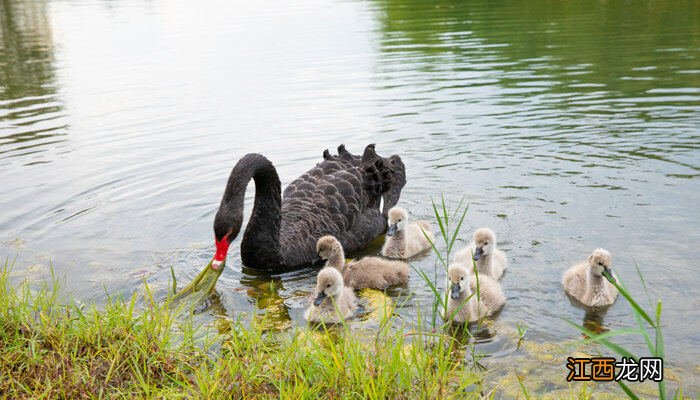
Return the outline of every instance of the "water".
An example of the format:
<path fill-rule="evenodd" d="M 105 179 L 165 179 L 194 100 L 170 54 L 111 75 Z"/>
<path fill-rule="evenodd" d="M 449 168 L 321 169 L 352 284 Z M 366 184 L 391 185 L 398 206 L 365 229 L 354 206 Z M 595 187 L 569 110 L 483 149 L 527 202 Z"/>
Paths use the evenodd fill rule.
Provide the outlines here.
<path fill-rule="evenodd" d="M 262 152 L 274 162 L 285 185 L 319 161 L 323 150 L 344 143 L 355 153 L 373 141 L 381 155 L 401 154 L 409 173 L 401 201 L 416 218 L 431 219 L 430 199 L 443 193 L 453 207 L 463 195 L 470 204 L 465 233 L 486 225 L 494 229 L 512 264 L 503 284 L 509 302 L 497 320 L 501 330 L 482 347 L 507 363 L 522 357 L 504 333 L 520 320 L 528 325 L 528 340 L 534 343 L 557 343 L 579 337 L 561 318 L 582 322 L 584 312 L 571 305 L 560 289 L 561 273 L 596 247 L 606 247 L 614 256 L 614 268 L 633 291 L 642 293 L 634 267 L 637 263 L 647 279 L 652 298 L 663 298 L 668 367 L 683 380 L 686 392 L 697 393 L 700 349 L 698 284 L 700 275 L 694 263 L 700 256 L 698 203 L 700 156 L 700 3 L 691 1 L 649 2 L 642 4 L 490 1 L 311 1 L 300 4 L 270 4 L 251 2 L 80 1 L 37 2 L 12 0 L 0 3 L 0 228 L 1 254 L 18 257 L 16 275 L 39 280 L 49 276 L 49 264 L 66 277 L 69 291 L 80 300 L 99 303 L 110 293 L 130 294 L 142 287 L 144 278 L 157 287 L 166 287 L 172 264 L 182 283 L 193 277 L 213 254 L 212 221 L 231 166 L 247 152 Z M 208 315 L 271 311 L 292 324 L 303 325 L 304 297 L 313 290 L 313 269 L 272 277 L 241 268 L 236 242 L 230 267 L 222 275 Z M 414 320 L 417 307 L 430 305 L 430 290 L 414 275 L 408 290 L 390 292 L 399 300 L 414 292 L 400 314 Z M 615 328 L 633 325 L 627 302 L 620 300 L 604 316 L 604 326 Z M 435 258 L 430 254 L 412 265 L 432 272 Z M 562 364 L 551 368 L 554 377 L 567 373 Z M 622 342 L 636 349 L 633 338 Z"/>

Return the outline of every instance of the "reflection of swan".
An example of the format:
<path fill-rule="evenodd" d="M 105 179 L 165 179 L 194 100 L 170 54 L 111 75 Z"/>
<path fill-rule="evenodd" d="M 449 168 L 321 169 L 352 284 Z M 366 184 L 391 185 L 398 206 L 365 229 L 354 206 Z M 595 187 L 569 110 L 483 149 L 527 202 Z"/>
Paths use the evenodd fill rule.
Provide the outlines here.
<path fill-rule="evenodd" d="M 562 282 L 566 293 L 586 306 L 593 307 L 610 306 L 616 299 L 618 294 L 618 290 L 611 282 L 615 282 L 615 278 L 610 268 L 612 261 L 610 253 L 603 249 L 596 249 L 588 258 L 587 262 L 583 262 L 575 265 L 568 269 L 564 274 Z"/>
<path fill-rule="evenodd" d="M 431 242 L 434 242 L 434 236 L 428 221 L 417 221 L 409 224 L 407 211 L 399 207 L 394 207 L 388 211 L 388 228 L 384 245 L 382 249 L 382 255 L 387 257 L 398 258 L 408 258 L 418 253 L 431 247 Z"/>
<path fill-rule="evenodd" d="M 323 259 L 327 260 L 326 267 L 331 267 L 335 268 L 341 272 L 346 285 L 358 290 L 366 288 L 370 288 L 382 290 L 394 285 L 405 284 L 408 282 L 409 267 L 405 262 L 394 260 L 389 260 L 377 257 L 365 257 L 357 261 L 351 262 L 346 264 L 343 248 L 338 240 L 332 236 L 324 236 L 317 241 L 317 251 L 319 256 Z"/>
<path fill-rule="evenodd" d="M 442 317 L 447 320 L 451 319 L 456 322 L 468 322 L 477 321 L 482 318 L 492 315 L 503 307 L 506 300 L 500 285 L 497 281 L 485 275 L 478 275 L 478 297 L 476 293 L 477 289 L 476 277 L 471 273 L 467 267 L 461 264 L 453 264 L 448 269 L 447 289 L 449 293 L 447 307 L 447 311 Z"/>
<path fill-rule="evenodd" d="M 501 279 L 507 266 L 507 259 L 504 253 L 496 247 L 496 235 L 490 228 L 480 228 L 474 232 L 472 242 L 465 248 L 456 253 L 453 262 L 463 264 L 470 266 L 473 260 L 479 273 L 490 277 L 497 280 Z"/>
<path fill-rule="evenodd" d="M 346 250 L 351 251 L 362 249 L 386 230 L 386 215 L 380 211 L 380 203 L 383 198 L 385 211 L 397 203 L 405 180 L 404 166 L 399 156 L 383 158 L 375 154 L 374 145 L 368 145 L 361 157 L 350 154 L 343 146 L 339 147 L 337 157 L 324 152 L 325 160 L 291 183 L 286 189 L 282 199 L 279 178 L 273 164 L 260 154 L 249 154 L 240 159 L 231 172 L 214 224 L 217 251 L 212 266 L 218 268 L 226 256 L 230 242 L 239 234 L 243 220 L 243 205 L 246 188 L 251 178 L 255 181 L 255 199 L 251 216 L 241 243 L 241 255 L 244 266 L 256 269 L 277 269 L 310 264 L 316 255 L 315 246 L 317 239 L 326 234 L 331 234 L 338 238 Z"/>
<path fill-rule="evenodd" d="M 353 312 L 357 307 L 357 300 L 352 289 L 344 285 L 343 277 L 339 271 L 332 267 L 324 267 L 319 273 L 317 279 L 316 297 L 312 304 L 307 309 L 304 316 L 307 320 L 312 322 L 337 323 L 351 316 Z"/>
<path fill-rule="evenodd" d="M 586 310 L 583 320 L 582 326 L 592 332 L 597 333 L 603 333 L 609 330 L 604 326 L 604 317 L 607 312 L 608 307 L 603 307 L 601 308 L 590 308 Z"/>

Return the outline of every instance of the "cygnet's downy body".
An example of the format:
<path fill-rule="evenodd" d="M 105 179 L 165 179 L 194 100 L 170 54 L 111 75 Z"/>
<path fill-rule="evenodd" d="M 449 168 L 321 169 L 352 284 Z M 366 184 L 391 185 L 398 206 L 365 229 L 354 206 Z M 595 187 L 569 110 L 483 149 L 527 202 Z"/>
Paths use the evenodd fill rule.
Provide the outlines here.
<path fill-rule="evenodd" d="M 600 248 L 595 250 L 588 258 L 586 262 L 579 263 L 571 267 L 564 273 L 562 283 L 566 293 L 588 307 L 597 307 L 608 306 L 614 303 L 618 295 L 618 289 L 610 282 L 615 282 L 616 279 L 611 269 L 612 259 L 609 252 Z"/>
<path fill-rule="evenodd" d="M 336 269 L 341 272 L 346 285 L 357 290 L 367 288 L 382 290 L 395 285 L 404 285 L 408 282 L 409 272 L 409 267 L 405 262 L 393 260 L 389 260 L 377 257 L 365 257 L 359 260 L 346 264 L 344 252 L 340 243 L 337 239 L 332 236 L 323 236 L 317 243 L 317 251 L 320 258 L 326 261 L 326 268 L 331 267 Z"/>
<path fill-rule="evenodd" d="M 478 297 L 477 293 L 477 278 L 468 268 L 461 264 L 453 264 L 448 268 L 447 291 L 448 296 L 447 311 L 443 315 L 443 319 L 458 322 L 473 322 L 492 315 L 502 308 L 505 304 L 506 300 L 500 284 L 495 280 L 485 275 L 478 275 Z"/>
<path fill-rule="evenodd" d="M 357 307 L 357 300 L 353 290 L 345 285 L 341 274 L 337 269 L 330 267 L 325 267 L 318 273 L 317 280 L 316 295 L 312 303 L 305 312 L 304 316 L 307 321 L 331 324 L 338 323 L 352 316 L 354 311 Z"/>
<path fill-rule="evenodd" d="M 382 248 L 381 254 L 386 257 L 406 259 L 430 248 L 435 239 L 428 221 L 418 221 L 409 223 L 407 210 L 399 207 L 394 207 L 388 211 L 388 229 L 386 235 L 385 242 Z"/>
<path fill-rule="evenodd" d="M 471 267 L 475 264 L 477 269 L 480 274 L 485 275 L 497 280 L 501 280 L 508 265 L 506 256 L 504 252 L 497 248 L 496 243 L 496 235 L 490 228 L 480 228 L 474 232 L 472 242 L 465 248 L 457 252 L 452 263 L 462 264 Z"/>

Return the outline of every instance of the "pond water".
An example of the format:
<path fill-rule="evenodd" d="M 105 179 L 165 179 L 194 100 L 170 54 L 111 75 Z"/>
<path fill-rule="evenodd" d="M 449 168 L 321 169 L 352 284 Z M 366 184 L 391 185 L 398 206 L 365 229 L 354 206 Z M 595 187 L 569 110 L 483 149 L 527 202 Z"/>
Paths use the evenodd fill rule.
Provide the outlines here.
<path fill-rule="evenodd" d="M 699 393 L 700 303 L 697 287 L 700 282 L 699 178 L 700 160 L 700 3 L 693 1 L 606 2 L 426 1 L 413 0 L 269 2 L 66 1 L 44 2 L 10 0 L 0 3 L 0 256 L 17 257 L 15 275 L 46 280 L 51 264 L 76 299 L 100 304 L 109 292 L 129 295 L 143 287 L 143 280 L 166 290 L 172 265 L 182 284 L 196 275 L 213 254 L 212 222 L 231 167 L 244 153 L 260 152 L 274 162 L 284 186 L 321 160 L 322 150 L 344 143 L 353 153 L 374 142 L 380 155 L 400 154 L 407 167 L 408 181 L 400 201 L 417 218 L 433 220 L 431 201 L 443 194 L 453 208 L 463 196 L 470 207 L 459 245 L 464 245 L 475 228 L 493 227 L 511 263 L 503 284 L 509 302 L 498 318 L 499 327 L 525 322 L 531 343 L 560 343 L 580 336 L 563 318 L 581 322 L 585 313 L 572 305 L 560 289 L 562 271 L 600 246 L 612 252 L 615 272 L 644 300 L 635 265 L 644 273 L 652 299 L 662 298 L 668 367 L 683 381 L 686 393 Z M 303 325 L 304 297 L 314 289 L 315 269 L 270 276 L 241 268 L 237 241 L 207 316 L 275 312 L 286 326 Z M 406 305 L 399 312 L 405 320 L 414 320 L 417 308 L 427 309 L 433 296 L 415 273 L 408 288 L 389 293 Z M 518 357 L 503 329 L 483 344 L 483 349 L 508 363 Z M 603 324 L 612 329 L 634 325 L 629 306 L 622 298 L 605 314 Z M 432 274 L 436 258 L 429 253 L 411 264 Z M 621 338 L 627 346 L 639 350 L 638 338 Z M 550 374 L 565 377 L 565 367 L 554 365 Z M 245 203 L 250 210 L 252 186 Z"/>

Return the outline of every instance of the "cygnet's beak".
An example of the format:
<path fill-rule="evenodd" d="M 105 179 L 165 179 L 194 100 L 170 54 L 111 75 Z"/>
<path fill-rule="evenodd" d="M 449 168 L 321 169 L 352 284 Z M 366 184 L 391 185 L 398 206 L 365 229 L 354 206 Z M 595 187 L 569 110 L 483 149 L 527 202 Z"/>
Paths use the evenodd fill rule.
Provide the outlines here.
<path fill-rule="evenodd" d="M 483 254 L 483 245 L 482 247 L 478 247 L 476 248 L 474 253 L 473 256 L 474 261 L 478 261 L 481 257 Z"/>
<path fill-rule="evenodd" d="M 392 236 L 395 234 L 396 234 L 398 227 L 397 229 L 397 224 L 392 224 L 388 227 L 386 235 L 391 237 Z"/>
<path fill-rule="evenodd" d="M 327 296 L 324 291 L 320 292 L 314 301 L 314 305 L 318 307 L 319 306 L 321 305 L 324 300 Z"/>
<path fill-rule="evenodd" d="M 460 287 L 459 283 L 451 283 L 451 286 L 450 295 L 453 300 L 457 300 L 459 298 L 460 294 Z"/>
<path fill-rule="evenodd" d="M 602 273 L 603 276 L 611 283 L 615 283 L 616 281 L 615 277 L 612 274 L 612 272 L 610 268 L 606 266 L 603 266 L 604 270 Z"/>

